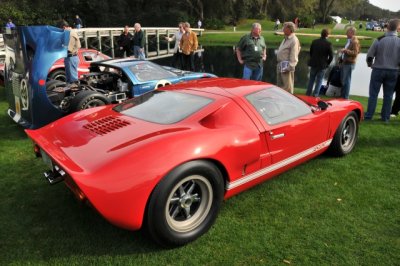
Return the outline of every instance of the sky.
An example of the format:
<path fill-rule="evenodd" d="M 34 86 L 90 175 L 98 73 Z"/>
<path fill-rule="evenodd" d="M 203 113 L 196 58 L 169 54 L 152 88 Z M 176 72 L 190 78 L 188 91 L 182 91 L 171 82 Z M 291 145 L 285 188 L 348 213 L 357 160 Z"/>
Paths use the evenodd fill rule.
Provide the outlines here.
<path fill-rule="evenodd" d="M 400 1 L 398 0 L 369 0 L 370 3 L 374 5 L 383 9 L 386 9 L 397 12 L 398 11 L 400 10 Z"/>

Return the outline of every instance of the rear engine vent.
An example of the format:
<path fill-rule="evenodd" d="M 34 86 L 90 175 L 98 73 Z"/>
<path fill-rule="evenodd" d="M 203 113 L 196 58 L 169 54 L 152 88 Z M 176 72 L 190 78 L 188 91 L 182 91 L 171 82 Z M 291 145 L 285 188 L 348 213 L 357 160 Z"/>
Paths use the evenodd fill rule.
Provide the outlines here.
<path fill-rule="evenodd" d="M 127 121 L 119 118 L 116 118 L 112 116 L 108 116 L 94 121 L 88 124 L 83 126 L 84 128 L 89 130 L 99 135 L 104 135 L 111 132 L 126 126 L 130 125 L 130 122 Z"/>

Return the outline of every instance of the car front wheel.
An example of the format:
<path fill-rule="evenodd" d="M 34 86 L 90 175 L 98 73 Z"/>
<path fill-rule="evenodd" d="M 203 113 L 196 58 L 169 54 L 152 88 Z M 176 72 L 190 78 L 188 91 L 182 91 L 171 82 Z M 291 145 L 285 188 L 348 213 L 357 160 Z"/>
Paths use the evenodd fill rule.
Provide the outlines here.
<path fill-rule="evenodd" d="M 344 156 L 352 151 L 357 141 L 358 135 L 358 128 L 359 120 L 357 115 L 353 110 L 343 119 L 333 138 L 332 142 L 330 146 L 330 151 L 332 155 L 337 156 Z"/>
<path fill-rule="evenodd" d="M 180 246 L 190 242 L 196 239 L 209 230 L 217 217 L 223 198 L 223 193 L 224 189 L 222 176 L 218 168 L 208 161 L 193 161 L 184 164 L 176 168 L 161 180 L 154 190 L 150 198 L 147 211 L 146 222 L 147 231 L 156 242 L 164 246 Z"/>

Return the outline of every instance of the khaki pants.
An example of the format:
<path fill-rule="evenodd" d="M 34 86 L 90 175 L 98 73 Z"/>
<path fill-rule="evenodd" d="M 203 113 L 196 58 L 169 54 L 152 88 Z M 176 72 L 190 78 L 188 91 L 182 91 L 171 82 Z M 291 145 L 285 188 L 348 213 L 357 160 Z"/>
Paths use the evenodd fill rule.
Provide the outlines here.
<path fill-rule="evenodd" d="M 293 94 L 294 92 L 294 71 L 292 71 L 281 73 L 277 67 L 277 85 L 283 89 Z"/>

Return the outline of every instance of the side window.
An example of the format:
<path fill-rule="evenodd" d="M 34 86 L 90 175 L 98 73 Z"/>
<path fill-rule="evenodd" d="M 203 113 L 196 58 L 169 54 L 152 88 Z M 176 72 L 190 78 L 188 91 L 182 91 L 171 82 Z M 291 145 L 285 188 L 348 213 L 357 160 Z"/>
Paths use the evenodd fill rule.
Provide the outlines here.
<path fill-rule="evenodd" d="M 287 93 L 281 89 L 276 87 L 272 87 L 247 95 L 246 98 L 256 110 L 260 114 L 267 124 L 274 125 L 288 121 L 298 117 L 306 115 L 311 113 L 311 108 L 305 103 L 296 97 L 292 95 Z"/>
<path fill-rule="evenodd" d="M 103 57 L 103 56 L 96 52 L 85 52 L 84 51 L 83 56 L 85 60 L 85 61 L 90 62 L 94 62 L 99 61 L 107 59 Z"/>
<path fill-rule="evenodd" d="M 89 62 L 93 61 L 93 57 L 92 53 L 86 52 L 82 54 L 84 55 L 83 56 L 85 60 L 85 61 Z"/>

